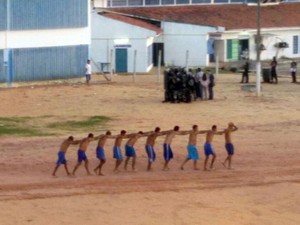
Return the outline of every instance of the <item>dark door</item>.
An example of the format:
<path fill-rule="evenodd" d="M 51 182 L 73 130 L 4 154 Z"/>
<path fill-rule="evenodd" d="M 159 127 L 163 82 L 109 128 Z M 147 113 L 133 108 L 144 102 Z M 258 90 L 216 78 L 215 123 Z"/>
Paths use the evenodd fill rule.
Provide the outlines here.
<path fill-rule="evenodd" d="M 116 55 L 115 59 L 116 71 L 118 73 L 126 73 L 127 71 L 127 49 L 116 49 Z"/>
<path fill-rule="evenodd" d="M 153 43 L 153 63 L 155 67 L 158 66 L 159 54 L 159 50 L 161 50 L 161 65 L 164 65 L 164 44 L 162 43 Z"/>

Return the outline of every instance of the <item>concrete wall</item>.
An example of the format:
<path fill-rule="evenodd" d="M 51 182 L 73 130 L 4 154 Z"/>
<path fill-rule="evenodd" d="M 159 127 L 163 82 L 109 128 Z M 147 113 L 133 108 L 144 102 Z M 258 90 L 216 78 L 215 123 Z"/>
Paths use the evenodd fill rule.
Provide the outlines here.
<path fill-rule="evenodd" d="M 178 23 L 168 22 L 163 22 L 162 27 L 164 31 L 163 37 L 164 45 L 164 60 L 166 65 L 185 66 L 186 64 L 186 53 L 188 50 L 188 66 L 191 67 L 208 66 L 207 42 L 208 36 L 208 32 L 215 32 L 217 28 L 213 27 L 201 26 L 195 25 Z"/>

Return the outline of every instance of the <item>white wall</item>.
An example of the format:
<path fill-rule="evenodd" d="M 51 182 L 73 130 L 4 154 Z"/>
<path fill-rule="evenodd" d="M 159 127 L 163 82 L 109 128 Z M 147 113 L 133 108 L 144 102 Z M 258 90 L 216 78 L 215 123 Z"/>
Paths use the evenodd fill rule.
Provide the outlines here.
<path fill-rule="evenodd" d="M 194 25 L 178 23 L 167 22 L 163 22 L 163 27 L 164 33 L 163 37 L 164 45 L 164 60 L 166 65 L 185 66 L 186 64 L 186 51 L 189 51 L 188 58 L 188 67 L 195 67 L 204 66 L 208 65 L 207 44 L 208 32 L 216 32 L 216 27 L 211 27 Z"/>
<path fill-rule="evenodd" d="M 6 34 L 4 32 L 0 32 L 0 49 L 9 48 L 29 48 L 42 47 L 65 46 L 85 44 L 90 44 L 90 35 L 89 28 L 81 28 L 79 29 L 68 29 L 46 30 L 41 30 L 19 31 L 11 31 Z"/>
<path fill-rule="evenodd" d="M 134 51 L 137 50 L 136 72 L 148 72 L 149 68 L 147 61 L 148 57 L 147 46 L 153 44 L 153 39 L 156 35 L 156 32 L 140 27 L 112 19 L 99 15 L 95 11 L 92 15 L 92 37 L 90 54 L 95 62 L 110 62 L 111 49 L 115 53 L 115 45 L 117 40 L 126 40 L 128 41 L 123 43 L 131 46 L 127 48 L 128 54 L 128 72 L 133 72 L 134 58 Z M 113 69 L 114 67 L 114 58 L 113 60 Z M 92 69 L 97 70 L 95 67 Z"/>

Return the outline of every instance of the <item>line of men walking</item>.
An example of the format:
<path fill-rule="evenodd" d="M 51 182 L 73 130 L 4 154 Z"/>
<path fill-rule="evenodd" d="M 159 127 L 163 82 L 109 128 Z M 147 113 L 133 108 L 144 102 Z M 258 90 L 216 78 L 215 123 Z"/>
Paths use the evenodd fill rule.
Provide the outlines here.
<path fill-rule="evenodd" d="M 127 170 L 129 160 L 132 159 L 131 166 L 133 171 L 136 171 L 136 154 L 134 146 L 138 139 L 142 137 L 147 137 L 145 147 L 148 158 L 147 172 L 151 170 L 152 164 L 156 158 L 156 154 L 154 148 L 155 142 L 157 137 L 165 135 L 165 138 L 163 146 L 164 165 L 162 170 L 169 170 L 169 163 L 173 156 L 173 152 L 171 145 L 173 138 L 177 135 L 189 135 L 187 150 L 188 154 L 181 166 L 181 170 L 184 170 L 184 166 L 188 161 L 193 160 L 193 168 L 198 171 L 197 163 L 199 159 L 199 155 L 197 147 L 197 134 L 206 134 L 206 140 L 204 146 L 205 159 L 204 164 L 204 172 L 209 169 L 213 170 L 216 157 L 216 154 L 212 146 L 212 143 L 214 135 L 225 135 L 225 146 L 228 155 L 223 164 L 225 168 L 231 169 L 232 156 L 234 155 L 234 147 L 231 138 L 231 133 L 239 129 L 230 121 L 227 128 L 222 131 L 217 131 L 217 126 L 214 124 L 210 130 L 198 130 L 198 125 L 193 125 L 192 130 L 180 131 L 179 126 L 175 126 L 172 130 L 161 131 L 159 127 L 156 127 L 153 131 L 128 134 L 123 130 L 117 135 L 112 135 L 110 131 L 95 137 L 91 132 L 88 136 L 80 140 L 75 140 L 72 135 L 62 142 L 58 155 L 58 159 L 52 175 L 55 176 L 58 169 L 61 165 L 64 165 L 67 175 L 74 175 L 83 162 L 88 175 L 91 175 L 89 168 L 89 161 L 86 155 L 86 153 L 89 143 L 93 141 L 98 140 L 96 151 L 96 155 L 99 160 L 99 164 L 95 167 L 94 172 L 98 175 L 103 175 L 102 170 L 103 165 L 106 163 L 104 148 L 107 139 L 115 139 L 113 150 L 113 157 L 116 161 L 115 162 L 114 172 L 120 172 L 119 168 L 123 161 L 123 156 L 121 148 L 122 140 L 124 139 L 128 139 L 125 145 L 125 158 L 124 169 Z M 69 172 L 65 155 L 70 145 L 79 145 L 79 148 L 77 152 L 77 163 L 71 173 Z M 210 156 L 212 156 L 209 168 L 207 166 Z"/>

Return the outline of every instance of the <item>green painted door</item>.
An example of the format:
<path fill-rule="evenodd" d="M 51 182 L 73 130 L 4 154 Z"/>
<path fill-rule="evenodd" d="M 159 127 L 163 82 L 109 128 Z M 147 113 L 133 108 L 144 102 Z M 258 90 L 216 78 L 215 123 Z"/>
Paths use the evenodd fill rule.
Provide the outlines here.
<path fill-rule="evenodd" d="M 228 60 L 237 61 L 239 58 L 239 44 L 238 40 L 234 39 L 229 39 L 231 40 L 227 40 L 227 58 Z"/>
<path fill-rule="evenodd" d="M 127 71 L 127 49 L 125 49 L 119 48 L 121 49 L 116 49 L 116 55 L 115 59 L 116 71 L 118 73 L 126 73 Z"/>

